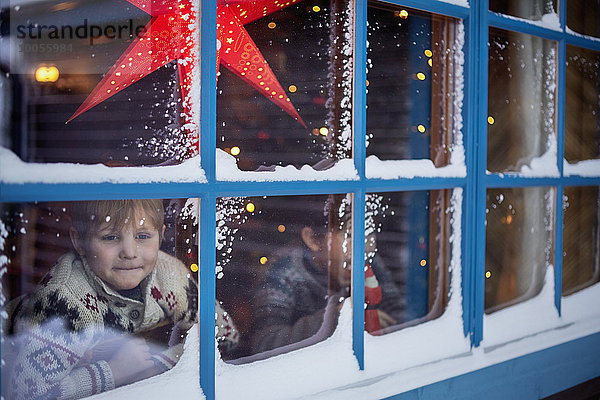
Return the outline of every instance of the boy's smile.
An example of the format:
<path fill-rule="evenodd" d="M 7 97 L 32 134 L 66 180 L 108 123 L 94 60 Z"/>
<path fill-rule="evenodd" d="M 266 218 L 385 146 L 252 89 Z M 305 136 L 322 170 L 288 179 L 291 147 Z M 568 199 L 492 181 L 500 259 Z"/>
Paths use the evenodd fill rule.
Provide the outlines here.
<path fill-rule="evenodd" d="M 91 270 L 106 283 L 118 290 L 134 289 L 146 277 L 152 272 L 157 260 L 160 243 L 160 235 L 158 230 L 149 223 L 143 214 L 135 216 L 135 221 L 127 221 L 120 229 L 107 223 L 100 226 L 98 230 L 90 232 L 89 237 L 80 241 L 76 247 L 79 254 L 86 257 Z"/>

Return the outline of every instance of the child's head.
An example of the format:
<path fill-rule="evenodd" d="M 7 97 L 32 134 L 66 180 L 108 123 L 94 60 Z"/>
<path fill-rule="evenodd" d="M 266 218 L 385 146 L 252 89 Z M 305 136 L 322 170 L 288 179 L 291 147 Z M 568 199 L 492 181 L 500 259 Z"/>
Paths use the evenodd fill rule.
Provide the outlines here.
<path fill-rule="evenodd" d="M 160 244 L 164 228 L 164 208 L 161 200 L 103 200 L 103 201 L 76 202 L 72 215 L 71 239 L 76 250 L 81 256 L 86 258 L 91 269 L 96 275 L 115 289 L 122 290 L 135 288 L 147 276 L 151 273 L 156 263 Z"/>

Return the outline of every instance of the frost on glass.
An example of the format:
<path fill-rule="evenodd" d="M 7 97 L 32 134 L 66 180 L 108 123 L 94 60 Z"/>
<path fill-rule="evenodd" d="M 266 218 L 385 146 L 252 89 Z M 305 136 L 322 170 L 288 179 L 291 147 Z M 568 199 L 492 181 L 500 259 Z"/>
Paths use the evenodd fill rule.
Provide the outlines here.
<path fill-rule="evenodd" d="M 486 238 L 485 261 L 485 312 L 490 313 L 533 297 L 539 293 L 542 287 L 546 269 L 554 265 L 554 224 L 555 192 L 554 188 L 538 187 L 521 188 L 488 189 L 486 199 Z"/>
<path fill-rule="evenodd" d="M 435 191 L 423 191 L 368 194 L 366 198 L 365 251 L 366 260 L 365 271 L 365 330 L 374 335 L 381 335 L 439 317 L 445 309 L 448 301 L 450 252 L 450 228 L 452 212 L 450 201 L 451 190 L 437 190 Z"/>
<path fill-rule="evenodd" d="M 566 80 L 565 113 L 565 158 L 568 162 L 573 163 L 589 159 L 594 159 L 600 157 L 600 52 L 589 50 L 573 46 L 567 45 Z"/>
<path fill-rule="evenodd" d="M 222 36 L 221 53 L 229 51 L 227 46 L 244 45 L 250 52 L 252 40 L 273 73 L 270 85 L 266 71 L 256 57 L 248 57 L 244 51 L 235 63 L 243 63 L 245 68 L 235 73 L 225 59 L 221 58 L 217 87 L 217 147 L 234 156 L 240 170 L 270 171 L 279 165 L 292 165 L 299 167 L 308 164 L 317 169 L 327 169 L 340 159 L 350 158 L 352 154 L 351 124 L 353 60 L 353 2 L 348 0 L 320 0 L 309 2 L 291 2 L 281 9 L 244 25 L 249 37 L 239 42 L 239 37 Z M 286 100 L 285 105 L 276 103 L 279 98 Z M 273 83 L 279 82 L 281 94 Z M 254 87 L 251 81 L 255 76 L 257 80 Z M 236 8 L 230 4 L 229 8 L 235 12 Z"/>
<path fill-rule="evenodd" d="M 351 213 L 352 203 L 350 195 L 315 195 L 311 196 L 274 196 L 235 198 L 219 198 L 217 202 L 217 257 L 216 284 L 217 298 L 235 322 L 239 333 L 239 345 L 231 351 L 221 353 L 222 359 L 229 363 L 240 364 L 262 359 L 320 342 L 330 336 L 334 331 L 343 299 L 350 295 L 352 247 L 351 234 L 352 224 Z"/>
<path fill-rule="evenodd" d="M 490 11 L 532 20 L 540 20 L 546 14 L 557 13 L 557 0 L 489 0 L 489 7 Z"/>
<path fill-rule="evenodd" d="M 9 118 L 3 119 L 0 144 L 18 155 L 23 161 L 48 163 L 63 162 L 90 164 L 101 163 L 111 166 L 130 166 L 178 164 L 197 152 L 184 125 L 184 106 L 180 86 L 179 63 L 175 60 L 161 66 L 161 60 L 152 60 L 152 67 L 161 67 L 124 88 L 102 89 L 97 85 L 150 21 L 151 16 L 129 2 L 113 0 L 104 0 L 80 3 L 44 0 L 31 5 L 13 1 L 10 6 L 2 10 L 7 22 L 0 62 L 3 76 L 3 113 L 9 113 Z M 69 120 L 94 90 L 112 95 L 74 119 Z M 120 74 L 129 74 L 134 66 L 150 64 L 148 60 L 142 61 L 131 59 Z"/>
<path fill-rule="evenodd" d="M 555 134 L 556 116 L 556 42 L 525 34 L 498 29 L 490 28 L 489 42 L 488 85 L 488 130 L 487 169 L 492 172 L 519 172 L 523 166 L 529 166 L 532 160 L 550 151 L 556 152 L 556 138 Z"/>
<path fill-rule="evenodd" d="M 367 93 L 367 156 L 374 155 L 382 160 L 393 159 L 431 159 L 437 167 L 449 164 L 452 144 L 454 140 L 455 116 L 461 113 L 456 104 L 457 88 L 462 82 L 462 46 L 459 42 L 460 24 L 454 19 L 411 9 L 377 2 L 368 2 Z"/>
<path fill-rule="evenodd" d="M 563 235 L 562 293 L 562 295 L 569 295 L 600 281 L 600 196 L 598 187 L 564 187 L 563 209 L 564 207 Z"/>
<path fill-rule="evenodd" d="M 198 299 L 197 278 L 198 245 L 197 240 L 197 201 L 183 199 L 159 200 L 113 200 L 82 202 L 23 203 L 5 203 L 0 206 L 0 265 L 2 273 L 2 396 L 6 399 L 30 399 L 57 398 L 58 394 L 73 399 L 85 397 L 144 379 L 165 372 L 174 366 L 182 353 L 186 332 L 197 320 Z M 216 336 L 228 338 L 225 329 L 219 329 Z M 231 346 L 233 341 L 222 338 Z"/>
<path fill-rule="evenodd" d="M 600 37 L 600 25 L 599 21 L 600 13 L 600 2 L 597 0 L 569 0 L 567 3 L 567 27 L 575 32 L 590 36 Z"/>

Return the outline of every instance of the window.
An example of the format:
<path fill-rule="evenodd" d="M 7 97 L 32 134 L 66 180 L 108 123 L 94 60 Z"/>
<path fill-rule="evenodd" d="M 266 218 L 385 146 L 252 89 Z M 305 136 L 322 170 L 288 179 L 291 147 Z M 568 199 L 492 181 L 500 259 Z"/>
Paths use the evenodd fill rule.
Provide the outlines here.
<path fill-rule="evenodd" d="M 368 381 L 375 397 L 395 395 L 378 389 L 382 377 L 411 370 L 421 383 L 433 365 L 444 360 L 473 359 L 477 347 L 486 367 L 498 364 L 512 344 L 553 330 L 557 337 L 578 324 L 573 308 L 596 293 L 600 279 L 599 42 L 597 2 L 538 0 L 435 0 L 292 0 L 284 5 L 274 0 L 255 3 L 203 0 L 167 2 L 101 0 L 87 4 L 46 0 L 13 4 L 2 9 L 3 50 L 0 60 L 0 254 L 3 313 L 3 390 L 9 389 L 18 347 L 10 329 L 13 307 L 36 291 L 62 253 L 90 253 L 70 227 L 77 209 L 86 204 L 160 204 L 165 227 L 134 235 L 139 242 L 160 233 L 155 253 L 174 261 L 197 288 L 197 321 L 178 366 L 199 374 L 200 386 L 186 373 L 172 374 L 197 396 L 201 390 L 208 399 L 245 396 L 258 398 L 266 387 L 273 396 L 307 396 Z M 276 369 L 284 378 L 258 382 L 255 376 L 268 376 Z M 141 397 L 133 384 L 118 390 Z M 118 241 L 119 234 L 108 232 L 103 241 Z M 153 294 L 169 307 L 163 292 Z M 301 363 L 304 375 L 291 374 Z"/>

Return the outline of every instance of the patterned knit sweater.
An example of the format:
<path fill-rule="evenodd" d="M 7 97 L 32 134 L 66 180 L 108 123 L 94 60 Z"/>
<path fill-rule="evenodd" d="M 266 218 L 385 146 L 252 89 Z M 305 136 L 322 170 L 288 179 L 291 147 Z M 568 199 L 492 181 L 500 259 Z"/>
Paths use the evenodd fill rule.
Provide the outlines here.
<path fill-rule="evenodd" d="M 85 259 L 71 253 L 62 256 L 40 283 L 36 291 L 28 296 L 16 314 L 14 330 L 16 334 L 12 339 L 15 344 L 16 353 L 11 374 L 10 399 L 78 399 L 114 388 L 114 379 L 107 361 L 119 347 L 114 344 L 123 339 L 125 333 L 155 338 L 162 327 L 167 338 L 152 351 L 154 363 L 165 371 L 174 365 L 182 350 L 181 340 L 169 340 L 170 327 L 176 324 L 179 332 L 185 333 L 197 321 L 198 295 L 197 286 L 181 262 L 163 252 L 159 252 L 157 263 L 151 274 L 141 282 L 139 301 L 122 295 L 107 285 L 91 271 Z"/>

